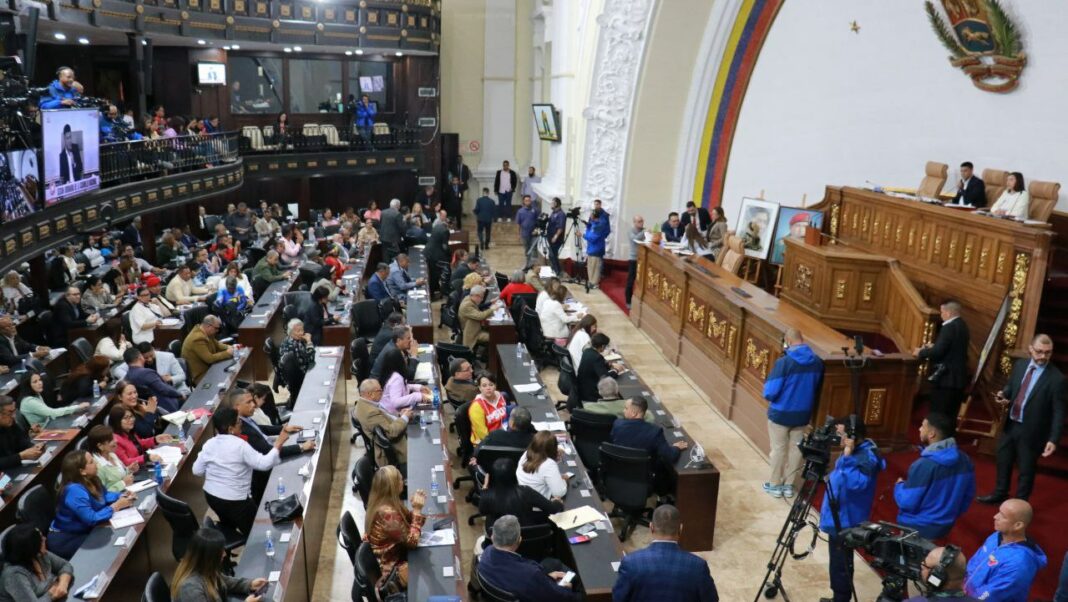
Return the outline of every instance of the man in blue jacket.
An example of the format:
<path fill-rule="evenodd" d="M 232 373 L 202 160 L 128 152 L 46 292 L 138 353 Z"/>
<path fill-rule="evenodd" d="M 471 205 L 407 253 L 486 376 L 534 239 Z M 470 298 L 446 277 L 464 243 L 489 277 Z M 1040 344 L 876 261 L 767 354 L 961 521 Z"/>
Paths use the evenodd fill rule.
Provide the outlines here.
<path fill-rule="evenodd" d="M 673 444 L 668 444 L 662 427 L 654 422 L 645 421 L 648 404 L 644 397 L 634 397 L 627 400 L 624 406 L 623 418 L 616 418 L 610 433 L 610 443 L 646 451 L 652 459 L 654 474 L 654 488 L 659 495 L 674 494 L 675 472 L 673 468 L 681 453 L 689 444 L 685 441 L 677 441 Z"/>
<path fill-rule="evenodd" d="M 56 109 L 74 107 L 77 99 L 81 97 L 80 86 L 75 80 L 75 75 L 73 69 L 63 66 L 56 71 L 57 79 L 52 82 L 48 88 L 48 93 L 41 96 L 39 103 L 40 109 Z"/>
<path fill-rule="evenodd" d="M 770 480 L 763 485 L 764 490 L 773 497 L 793 497 L 794 493 L 792 482 L 801 464 L 801 453 L 798 445 L 810 420 L 822 384 L 823 370 L 822 360 L 804 342 L 801 332 L 789 327 L 784 334 L 785 352 L 776 362 L 765 382 L 763 395 L 769 404 L 767 409 L 771 467 Z"/>
<path fill-rule="evenodd" d="M 144 355 L 136 348 L 130 348 L 125 351 L 123 355 L 125 363 L 129 367 L 126 376 L 126 380 L 135 385 L 139 396 L 145 398 L 156 397 L 158 406 L 165 413 L 171 413 L 176 411 L 181 407 L 184 397 L 178 390 L 163 380 L 159 373 L 153 369 L 146 368 Z"/>
<path fill-rule="evenodd" d="M 953 435 L 955 431 L 954 419 L 941 414 L 932 413 L 921 424 L 919 431 L 921 441 L 925 446 L 919 459 L 910 466 L 907 478 L 899 478 L 894 488 L 894 497 L 899 509 L 897 520 L 899 524 L 916 529 L 926 539 L 944 538 L 952 528 L 955 522 L 968 508 L 975 494 L 975 471 L 970 458 L 958 448 Z"/>
<path fill-rule="evenodd" d="M 678 541 L 682 528 L 679 512 L 674 506 L 666 504 L 657 507 L 653 514 L 650 526 L 652 541 L 646 548 L 626 555 L 620 563 L 612 594 L 613 602 L 642 602 L 656 600 L 679 602 L 719 602 L 718 593 L 707 563 L 697 556 L 680 549 Z"/>
<path fill-rule="evenodd" d="M 381 301 L 385 299 L 391 298 L 386 282 L 390 271 L 390 266 L 386 263 L 379 263 L 376 267 L 375 273 L 368 279 L 367 288 L 367 292 L 370 297 L 377 301 Z"/>
<path fill-rule="evenodd" d="M 841 530 L 851 528 L 869 520 L 875 493 L 878 474 L 885 468 L 885 460 L 878 455 L 876 443 L 865 438 L 866 428 L 859 419 L 851 439 L 844 424 L 840 424 L 837 428 L 842 441 L 842 455 L 827 478 L 828 486 L 824 496 L 820 517 L 820 530 L 829 535 L 830 579 L 833 598 L 821 598 L 821 602 L 847 602 L 852 599 L 853 569 L 853 551 L 843 547 L 837 535 Z M 831 504 L 838 512 L 837 522 Z"/>
<path fill-rule="evenodd" d="M 1010 499 L 1003 502 L 994 518 L 995 531 L 976 552 L 968 563 L 965 585 L 966 593 L 980 600 L 1003 602 L 1027 602 L 1030 588 L 1036 573 L 1047 565 L 1047 557 L 1041 548 L 1027 537 L 1026 530 L 1033 517 L 1033 511 L 1029 503 L 1020 499 Z"/>
<path fill-rule="evenodd" d="M 355 125 L 361 136 L 366 139 L 370 140 L 375 118 L 377 114 L 377 108 L 376 104 L 371 102 L 368 95 L 363 94 L 360 99 L 355 108 Z"/>
<path fill-rule="evenodd" d="M 557 560 L 548 558 L 539 563 L 519 555 L 517 551 L 522 540 L 519 519 L 513 515 L 505 515 L 494 522 L 492 532 L 492 545 L 483 551 L 477 567 L 479 580 L 512 595 L 520 602 L 566 602 L 582 600 L 582 596 L 573 590 L 570 583 L 561 585 L 560 581 L 566 574 L 562 569 L 567 569 Z"/>
<path fill-rule="evenodd" d="M 611 232 L 611 228 L 608 214 L 603 210 L 599 199 L 594 199 L 593 208 L 584 235 L 587 245 L 587 271 L 590 288 L 598 289 L 606 247 L 606 241 Z"/>
<path fill-rule="evenodd" d="M 534 239 L 534 231 L 536 227 L 539 213 L 532 205 L 532 198 L 528 195 L 523 195 L 521 202 L 522 204 L 515 217 L 516 223 L 519 228 L 519 233 L 526 257 L 525 261 L 524 270 L 529 269 L 531 262 L 531 246 Z"/>

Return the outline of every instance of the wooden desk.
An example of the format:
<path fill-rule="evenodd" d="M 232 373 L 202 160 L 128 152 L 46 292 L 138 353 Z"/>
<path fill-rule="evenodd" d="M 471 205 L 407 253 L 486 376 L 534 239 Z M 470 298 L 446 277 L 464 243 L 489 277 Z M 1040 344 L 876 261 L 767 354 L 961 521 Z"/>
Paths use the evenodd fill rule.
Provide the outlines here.
<path fill-rule="evenodd" d="M 844 416 L 852 412 L 851 376 L 843 361 L 842 348 L 851 345 L 851 340 L 800 309 L 780 300 L 708 261 L 698 258 L 686 260 L 652 245 L 639 246 L 639 268 L 630 319 L 653 339 L 671 363 L 678 365 L 712 401 L 714 406 L 763 449 L 768 450 L 766 403 L 762 395 L 764 381 L 782 351 L 781 340 L 787 327 L 798 328 L 816 355 L 823 361 L 825 371 L 819 404 L 813 414 L 814 423 L 827 415 Z M 919 362 L 909 354 L 888 354 L 871 358 L 861 377 L 861 412 L 870 435 L 883 445 L 905 447 L 912 402 L 919 385 Z"/>
<path fill-rule="evenodd" d="M 498 356 L 493 350 L 503 345 L 511 345 L 519 342 L 517 328 L 510 311 L 504 311 L 504 318 L 499 320 L 492 318 L 485 322 L 484 327 L 489 333 L 487 370 L 492 374 L 501 375 L 501 367 L 499 363 Z M 485 283 L 487 290 L 486 300 L 497 299 L 500 295 L 500 290 L 497 284 L 492 267 L 488 263 L 483 262 L 481 268 L 490 271 L 489 283 Z"/>
<path fill-rule="evenodd" d="M 299 274 L 296 269 L 287 274 L 289 278 L 272 283 L 256 302 L 249 315 L 240 324 L 238 342 L 252 351 L 253 359 L 245 365 L 251 374 L 253 380 L 263 381 L 268 379 L 272 368 L 269 358 L 264 354 L 263 345 L 267 338 L 279 338 L 284 327 L 282 312 L 284 294 L 294 289 L 299 279 Z"/>

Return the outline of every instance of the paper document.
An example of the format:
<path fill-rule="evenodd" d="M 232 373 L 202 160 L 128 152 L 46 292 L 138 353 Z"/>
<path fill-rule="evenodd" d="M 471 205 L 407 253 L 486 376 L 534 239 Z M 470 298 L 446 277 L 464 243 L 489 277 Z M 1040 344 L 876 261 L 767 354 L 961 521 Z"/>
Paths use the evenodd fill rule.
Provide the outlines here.
<path fill-rule="evenodd" d="M 177 326 L 182 323 L 182 319 L 169 317 L 161 319 L 161 324 L 164 326 Z"/>
<path fill-rule="evenodd" d="M 513 386 L 513 390 L 519 393 L 530 393 L 535 392 L 541 389 L 542 385 L 536 382 L 535 383 L 523 384 L 518 384 Z"/>
<path fill-rule="evenodd" d="M 123 529 L 135 525 L 140 524 L 144 522 L 144 518 L 136 508 L 126 508 L 113 514 L 110 524 L 113 529 Z"/>
<path fill-rule="evenodd" d="M 604 356 L 605 362 L 613 362 L 620 361 L 623 359 L 621 355 L 617 353 L 609 353 Z"/>
<path fill-rule="evenodd" d="M 179 425 L 187 421 L 190 415 L 190 414 L 181 410 L 162 416 L 163 420 L 175 425 Z"/>
<path fill-rule="evenodd" d="M 427 381 L 431 380 L 433 374 L 431 362 L 420 362 L 417 367 L 414 377 L 414 381 Z"/>
<path fill-rule="evenodd" d="M 550 266 L 542 266 L 539 270 L 539 277 L 544 278 L 550 278 L 555 276 L 554 272 Z"/>
<path fill-rule="evenodd" d="M 164 464 L 173 464 L 177 463 L 181 460 L 182 454 L 180 447 L 164 445 L 152 449 L 147 453 L 158 456 Z"/>
<path fill-rule="evenodd" d="M 551 515 L 549 518 L 559 527 L 565 530 L 575 528 L 590 523 L 605 519 L 605 517 L 591 506 L 588 505 Z"/>
<path fill-rule="evenodd" d="M 420 547 L 443 546 L 450 546 L 455 544 L 455 532 L 453 528 L 443 529 L 444 530 L 430 531 L 424 530 L 420 535 L 420 539 L 418 545 Z"/>
<path fill-rule="evenodd" d="M 61 355 L 66 352 L 66 348 L 61 347 L 57 348 L 50 349 L 48 356 L 49 356 L 49 359 L 53 359 Z"/>
<path fill-rule="evenodd" d="M 536 421 L 531 423 L 537 431 L 566 431 L 566 426 L 563 421 Z"/>
<path fill-rule="evenodd" d="M 154 479 L 144 479 L 144 480 L 135 482 L 127 486 L 125 490 L 137 493 L 151 488 L 157 486 L 157 484 Z"/>

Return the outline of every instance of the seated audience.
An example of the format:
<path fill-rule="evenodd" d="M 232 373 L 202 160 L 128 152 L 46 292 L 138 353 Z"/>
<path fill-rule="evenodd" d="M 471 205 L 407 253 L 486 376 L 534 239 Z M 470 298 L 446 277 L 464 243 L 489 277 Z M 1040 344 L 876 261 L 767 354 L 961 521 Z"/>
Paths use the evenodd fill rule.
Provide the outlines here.
<path fill-rule="evenodd" d="M 461 290 L 464 288 L 463 284 L 467 276 L 473 273 L 479 273 L 481 264 L 479 258 L 475 255 L 467 255 L 464 260 L 460 265 L 453 268 L 451 279 L 451 288 L 454 290 Z"/>
<path fill-rule="evenodd" d="M 993 215 L 998 216 L 1012 217 L 1018 219 L 1027 219 L 1029 215 L 1030 203 L 1030 197 L 1025 188 L 1024 178 L 1021 172 L 1011 172 L 1006 179 L 1006 188 L 990 210 Z"/>
<path fill-rule="evenodd" d="M 164 380 L 155 369 L 145 367 L 145 357 L 138 348 L 127 349 L 123 356 L 128 369 L 125 377 L 126 381 L 135 385 L 139 396 L 146 398 L 155 397 L 159 406 L 163 412 L 168 414 L 176 411 L 181 407 L 184 397 L 178 390 Z"/>
<path fill-rule="evenodd" d="M 379 235 L 377 230 L 375 229 L 373 221 L 369 220 L 363 222 L 362 226 L 357 233 L 357 244 L 362 247 L 379 242 Z"/>
<path fill-rule="evenodd" d="M 192 534 L 183 557 L 175 570 L 170 592 L 172 602 L 221 602 L 238 597 L 244 597 L 245 602 L 260 602 L 261 596 L 252 594 L 267 585 L 267 579 L 259 578 L 251 580 L 232 576 L 224 570 L 223 561 L 226 556 L 225 538 L 219 530 L 211 528 L 200 528 Z"/>
<path fill-rule="evenodd" d="M 521 526 L 531 526 L 549 523 L 548 516 L 563 511 L 562 497 L 547 498 L 531 487 L 520 484 L 517 480 L 517 464 L 513 458 L 501 457 L 496 459 L 482 478 L 482 488 L 478 503 L 478 510 L 484 517 L 487 534 L 495 521 L 503 515 L 514 515 L 519 519 Z M 480 555 L 484 547 L 482 536 L 475 547 L 475 555 Z M 505 431 L 497 431 L 491 434 L 501 433 Z"/>
<path fill-rule="evenodd" d="M 241 434 L 248 443 L 259 453 L 267 455 L 273 443 L 267 437 L 276 436 L 283 431 L 290 434 L 302 432 L 303 427 L 297 424 L 279 425 L 259 425 L 253 418 L 257 408 L 253 395 L 247 390 L 240 388 L 235 388 L 228 393 L 223 405 L 235 410 L 240 418 Z M 279 448 L 279 457 L 282 459 L 316 449 L 316 443 L 313 439 L 299 444 L 295 443 Z"/>
<path fill-rule="evenodd" d="M 177 357 L 169 351 L 157 350 L 147 343 L 140 343 L 136 347 L 141 353 L 144 359 L 144 367 L 155 371 L 165 383 L 177 390 L 184 398 L 192 392 L 187 384 L 187 376 Z M 117 378 L 125 378 L 129 367 L 124 363 L 112 369 L 112 374 Z"/>
<path fill-rule="evenodd" d="M 204 477 L 203 488 L 208 505 L 224 524 L 247 536 L 251 531 L 259 505 L 252 495 L 253 470 L 266 471 L 279 464 L 279 451 L 288 440 L 289 433 L 281 430 L 268 454 L 260 454 L 241 436 L 242 428 L 237 412 L 232 408 L 219 408 L 211 418 L 217 434 L 205 443 L 193 465 L 192 471 L 194 475 Z"/>
<path fill-rule="evenodd" d="M 108 287 L 101 278 L 95 275 L 90 275 L 86 282 L 86 289 L 82 296 L 81 303 L 83 310 L 87 313 L 99 313 L 110 309 L 116 305 L 116 297 L 111 292 Z"/>
<path fill-rule="evenodd" d="M 728 231 L 728 227 L 726 218 L 722 207 L 718 206 L 712 209 L 713 222 L 706 235 L 706 239 L 708 248 L 715 257 L 724 244 Z"/>
<path fill-rule="evenodd" d="M 319 286 L 311 291 L 311 302 L 305 305 L 301 314 L 306 332 L 311 335 L 313 345 L 322 345 L 323 327 L 336 324 L 339 319 L 329 312 L 329 301 L 330 289 L 325 286 Z"/>
<path fill-rule="evenodd" d="M 376 222 L 380 222 L 382 213 L 374 199 L 369 202 L 369 207 L 363 213 L 363 219 L 368 222 L 372 221 Z"/>
<path fill-rule="evenodd" d="M 280 358 L 288 353 L 292 353 L 301 372 L 306 373 L 314 366 L 316 353 L 315 348 L 312 343 L 312 334 L 304 332 L 304 322 L 297 318 L 293 318 L 287 324 L 287 336 L 280 347 Z"/>
<path fill-rule="evenodd" d="M 394 414 L 381 405 L 383 390 L 379 382 L 370 377 L 359 384 L 359 397 L 354 410 L 354 415 L 366 434 L 371 437 L 376 427 L 382 427 L 393 445 L 399 465 L 398 467 L 404 474 L 407 454 L 407 428 L 412 416 L 412 410 L 407 407 Z M 389 464 L 384 451 L 375 444 L 374 449 L 376 466 L 384 466 Z"/>
<path fill-rule="evenodd" d="M 400 348 L 384 351 L 381 372 L 381 376 L 385 383 L 380 403 L 383 409 L 394 414 L 399 414 L 401 410 L 412 407 L 421 402 L 426 403 L 432 401 L 432 394 L 428 387 L 418 384 L 409 384 L 408 371 L 408 364 Z"/>
<path fill-rule="evenodd" d="M 547 498 L 563 498 L 567 491 L 567 482 L 570 477 L 561 475 L 557 462 L 562 458 L 555 435 L 548 431 L 542 431 L 535 434 L 531 442 L 519 460 L 516 472 L 516 477 L 519 484 L 530 488 Z"/>
<path fill-rule="evenodd" d="M 410 493 L 411 511 L 406 508 L 401 498 L 404 484 L 401 472 L 395 467 L 386 465 L 379 468 L 374 476 L 366 510 L 365 527 L 365 538 L 370 544 L 380 567 L 382 576 L 376 587 L 387 586 L 386 580 L 395 573 L 394 582 L 387 585 L 390 590 L 405 591 L 408 583 L 408 569 L 407 556 L 408 550 L 417 547 L 425 517 L 422 513 L 426 500 L 426 491 L 419 489 Z"/>
<path fill-rule="evenodd" d="M 275 236 L 281 232 L 281 227 L 271 211 L 268 209 L 263 212 L 263 217 L 257 221 L 254 227 L 258 237 L 266 239 Z"/>
<path fill-rule="evenodd" d="M 170 317 L 178 315 L 180 312 L 177 305 L 166 298 L 162 282 L 158 276 L 151 274 L 144 279 L 144 283 L 151 295 L 150 306 L 154 309 L 154 313 L 162 317 Z"/>
<path fill-rule="evenodd" d="M 378 263 L 375 272 L 369 279 L 366 286 L 366 290 L 368 297 L 377 301 L 381 301 L 391 297 L 386 281 L 389 276 L 389 264 L 383 263 Z"/>
<path fill-rule="evenodd" d="M 166 434 L 162 434 L 156 437 L 141 437 L 135 430 L 137 418 L 133 410 L 121 405 L 116 405 L 111 408 L 108 415 L 108 424 L 111 428 L 116 446 L 115 453 L 121 461 L 128 466 L 136 464 L 141 465 L 153 464 L 161 459 L 157 454 L 147 452 L 147 450 L 154 449 L 157 445 L 174 442 L 173 436 Z"/>
<path fill-rule="evenodd" d="M 13 399 L 5 395 L 0 395 L 0 470 L 6 470 L 20 467 L 23 460 L 30 461 L 37 460 L 44 452 L 44 444 L 36 444 L 30 439 L 30 435 L 15 422 L 16 406 Z"/>
<path fill-rule="evenodd" d="M 627 399 L 623 418 L 617 419 L 613 425 L 610 436 L 610 442 L 617 445 L 643 450 L 649 454 L 653 462 L 654 480 L 654 489 L 660 496 L 674 492 L 674 465 L 683 450 L 688 448 L 687 441 L 678 441 L 673 444 L 667 443 L 663 428 L 654 422 L 649 422 L 644 419 L 648 409 L 647 401 L 641 397 Z"/>
<path fill-rule="evenodd" d="M 0 366 L 8 368 L 15 368 L 23 361 L 31 358 L 42 359 L 49 355 L 50 348 L 41 346 L 36 346 L 26 341 L 18 335 L 16 325 L 11 315 L 0 315 Z"/>
<path fill-rule="evenodd" d="M 288 278 L 287 274 L 279 267 L 280 255 L 276 250 L 272 249 L 261 259 L 257 263 L 253 270 L 252 275 L 253 280 L 259 279 L 269 283 L 283 280 Z"/>
<path fill-rule="evenodd" d="M 619 382 L 611 376 L 604 376 L 597 384 L 599 399 L 595 400 L 583 400 L 582 409 L 593 413 L 614 415 L 620 418 L 624 417 L 627 402 L 620 394 Z M 646 422 L 655 422 L 654 415 L 646 411 L 645 418 Z"/>
<path fill-rule="evenodd" d="M 1047 557 L 1043 551 L 1027 534 L 1027 529 L 1033 520 L 1033 509 L 1027 501 L 1019 499 L 1009 499 L 1002 502 L 994 519 L 995 532 L 989 536 L 968 562 L 965 583 L 965 593 L 981 600 L 1012 602 L 1027 602 L 1032 583 L 1037 572 L 1047 565 Z"/>
<path fill-rule="evenodd" d="M 193 281 L 192 267 L 187 264 L 179 268 L 176 275 L 171 279 L 166 288 L 166 298 L 170 301 L 180 306 L 203 301 L 209 297 L 211 290 L 207 287 L 200 287 L 195 285 Z"/>
<path fill-rule="evenodd" d="M 986 206 L 987 202 L 984 181 L 974 175 L 974 167 L 971 162 L 965 161 L 960 166 L 960 179 L 957 185 L 953 203 L 961 205 L 970 205 L 976 208 L 982 208 Z"/>
<path fill-rule="evenodd" d="M 109 426 L 100 424 L 93 427 L 87 435 L 86 448 L 92 455 L 97 467 L 97 474 L 105 489 L 112 492 L 123 492 L 126 487 L 134 482 L 134 476 L 140 465 L 136 462 L 126 463 L 121 460 L 116 452 L 118 445 L 115 439 L 114 430 Z"/>
<path fill-rule="evenodd" d="M 581 363 L 581 358 L 584 351 L 589 344 L 591 336 L 597 332 L 597 319 L 591 314 L 586 314 L 577 322 L 572 325 L 570 336 L 566 346 L 572 361 L 572 366 L 575 371 L 576 375 Z"/>
<path fill-rule="evenodd" d="M 543 288 L 536 297 L 534 311 L 539 312 L 545 301 L 549 299 L 550 292 L 561 286 L 562 286 L 561 281 L 556 277 L 552 277 L 547 280 Z"/>
<path fill-rule="evenodd" d="M 249 389 L 257 408 L 253 416 L 253 420 L 260 425 L 281 425 L 283 422 L 279 414 L 278 408 L 274 398 L 274 394 L 269 386 L 263 383 L 253 383 Z"/>
<path fill-rule="evenodd" d="M 606 376 L 616 377 L 624 371 L 624 367 L 620 362 L 615 362 L 610 365 L 605 358 L 604 354 L 610 342 L 609 336 L 597 331 L 591 337 L 589 346 L 583 351 L 579 365 L 576 370 L 577 377 L 575 385 L 578 401 L 598 399 L 597 387 L 600 380 Z"/>
<path fill-rule="evenodd" d="M 167 231 L 161 236 L 161 242 L 156 248 L 156 262 L 161 265 L 165 266 L 181 256 L 181 249 L 180 244 L 171 232 Z"/>
<path fill-rule="evenodd" d="M 480 392 L 472 401 L 469 407 L 468 414 L 472 426 L 471 442 L 477 446 L 489 433 L 499 429 L 503 425 L 508 413 L 504 396 L 497 391 L 497 384 L 495 378 L 487 373 L 481 373 L 476 380 Z"/>
<path fill-rule="evenodd" d="M 505 307 L 511 308 L 513 299 L 511 296 L 517 293 L 528 293 L 532 294 L 537 292 L 532 285 L 526 283 L 526 277 L 523 270 L 517 270 L 511 274 L 509 282 L 500 292 L 499 296 L 503 300 Z"/>
<path fill-rule="evenodd" d="M 78 400 L 91 398 L 93 394 L 93 385 L 98 384 L 101 391 L 106 390 L 109 380 L 110 361 L 105 356 L 93 356 L 90 360 L 75 367 L 68 375 L 61 385 L 60 392 L 62 400 L 66 403 L 72 403 Z"/>
<path fill-rule="evenodd" d="M 445 386 L 446 393 L 449 399 L 465 403 L 474 399 L 479 392 L 478 387 L 474 380 L 474 370 L 470 361 L 462 358 L 454 357 L 449 364 L 449 378 Z"/>
<path fill-rule="evenodd" d="M 110 520 L 114 513 L 131 506 L 137 500 L 133 492 L 118 493 L 106 491 L 97 475 L 97 466 L 91 453 L 80 450 L 73 450 L 64 457 L 60 469 L 61 475 L 56 512 L 47 540 L 47 548 L 58 556 L 69 560 L 80 547 L 95 526 Z"/>
<path fill-rule="evenodd" d="M 459 305 L 458 316 L 463 334 L 462 344 L 470 349 L 474 349 L 476 345 L 486 345 L 489 341 L 489 331 L 483 327 L 483 321 L 488 319 L 493 315 L 497 308 L 503 306 L 500 300 L 495 301 L 487 309 L 479 309 L 486 297 L 486 288 L 480 284 L 471 288 L 470 293 Z"/>
<path fill-rule="evenodd" d="M 376 334 L 373 340 L 369 356 L 372 361 L 376 360 L 379 356 L 382 350 L 394 339 L 393 332 L 394 327 L 405 325 L 405 317 L 403 313 L 397 312 L 392 312 L 387 318 Z"/>
<path fill-rule="evenodd" d="M 10 270 L 4 275 L 2 286 L 2 295 L 6 306 L 17 308 L 18 304 L 22 299 L 33 295 L 33 290 L 23 283 L 18 272 L 14 270 Z"/>
<path fill-rule="evenodd" d="M 19 412 L 31 426 L 44 428 L 51 419 L 86 410 L 89 406 L 90 402 L 71 403 L 67 405 L 58 407 L 51 407 L 44 398 L 45 380 L 41 372 L 29 372 L 23 379 L 20 393 Z"/>
<path fill-rule="evenodd" d="M 385 283 L 390 297 L 402 301 L 406 301 L 408 291 L 421 286 L 426 282 L 423 278 L 412 279 L 408 272 L 408 268 L 410 264 L 410 259 L 406 253 L 399 253 L 389 267 L 389 273 Z"/>
<path fill-rule="evenodd" d="M 899 478 L 894 489 L 894 497 L 899 509 L 896 523 L 916 529 L 924 538 L 935 539 L 946 537 L 958 518 L 967 510 L 975 496 L 975 469 L 968 455 L 958 447 L 954 437 L 956 419 L 932 412 L 922 423 L 919 430 L 921 443 L 926 446 L 918 459 L 909 468 L 907 478 Z"/>
<path fill-rule="evenodd" d="M 222 326 L 221 320 L 216 316 L 209 314 L 203 318 L 200 324 L 193 327 L 183 342 L 180 355 L 188 362 L 190 383 L 197 385 L 204 375 L 214 363 L 232 358 L 235 350 L 230 346 L 220 342 L 215 338 Z"/>
<path fill-rule="evenodd" d="M 370 373 L 370 377 L 377 379 L 380 383 L 384 381 L 383 372 L 383 363 L 387 352 L 394 349 L 401 349 L 409 365 L 408 378 L 414 377 L 415 368 L 410 365 L 416 362 L 416 357 L 418 353 L 418 344 L 413 337 L 410 325 L 394 326 L 392 333 L 392 339 L 375 358 Z"/>
<path fill-rule="evenodd" d="M 146 287 L 139 287 L 136 294 L 137 301 L 131 308 L 129 312 L 129 320 L 133 344 L 145 342 L 151 344 L 154 340 L 154 330 L 162 324 L 162 316 L 151 303 L 151 291 Z"/>
<path fill-rule="evenodd" d="M 680 549 L 678 542 L 683 527 L 678 509 L 672 505 L 665 504 L 656 508 L 650 521 L 651 543 L 645 548 L 626 555 L 621 561 L 612 593 L 613 602 L 639 602 L 656 599 L 669 600 L 673 602 L 716 602 L 720 599 L 706 560 Z"/>
<path fill-rule="evenodd" d="M 69 342 L 68 333 L 72 330 L 97 324 L 100 320 L 99 314 L 85 312 L 81 307 L 81 291 L 76 287 L 68 287 L 66 294 L 53 305 L 53 317 L 55 324 L 53 328 L 56 341 L 62 346 L 66 346 Z"/>
<path fill-rule="evenodd" d="M 112 399 L 113 403 L 126 409 L 133 413 L 135 417 L 134 432 L 143 438 L 152 438 L 162 431 L 159 421 L 159 415 L 156 397 L 150 397 L 145 400 L 138 398 L 138 390 L 134 384 L 125 380 L 120 380 L 116 384 Z"/>
<path fill-rule="evenodd" d="M 581 315 L 566 312 L 563 304 L 567 299 L 568 289 L 562 286 L 553 289 L 537 311 L 542 329 L 542 333 L 545 338 L 553 340 L 557 345 L 566 346 L 570 330 L 569 325 L 581 319 Z"/>
<path fill-rule="evenodd" d="M 664 222 L 661 229 L 665 242 L 679 242 L 683 236 L 684 230 L 679 216 L 677 212 L 670 212 L 667 221 Z"/>
<path fill-rule="evenodd" d="M 67 599 L 73 578 L 73 567 L 64 559 L 47 549 L 45 537 L 32 523 L 22 523 L 14 526 L 4 537 L 4 557 L 5 563 L 0 574 L 0 602 L 24 602 L 35 601 L 46 602 Z"/>
<path fill-rule="evenodd" d="M 513 596 L 520 602 L 565 602 L 582 600 L 581 594 L 574 592 L 571 583 L 562 586 L 558 583 L 566 574 L 568 568 L 555 559 L 545 559 L 541 564 L 517 554 L 522 540 L 520 519 L 513 515 L 504 515 L 492 523 L 492 545 L 482 553 L 477 568 L 479 579 Z"/>

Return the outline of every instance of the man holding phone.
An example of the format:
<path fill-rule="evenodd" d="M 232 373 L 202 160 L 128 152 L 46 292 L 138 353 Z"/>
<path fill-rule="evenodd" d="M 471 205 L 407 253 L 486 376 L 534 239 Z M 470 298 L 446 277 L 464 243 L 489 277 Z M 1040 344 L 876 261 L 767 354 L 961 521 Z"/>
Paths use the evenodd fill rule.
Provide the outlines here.
<path fill-rule="evenodd" d="M 519 519 L 513 515 L 505 515 L 494 521 L 492 533 L 492 546 L 483 551 L 477 568 L 479 580 L 498 590 L 509 593 L 520 602 L 566 602 L 582 600 L 582 595 L 576 592 L 570 580 L 565 577 L 574 573 L 556 559 L 548 558 L 539 563 L 520 556 L 517 552 L 522 539 Z"/>
<path fill-rule="evenodd" d="M 11 397 L 0 395 L 0 469 L 18 468 L 23 460 L 35 461 L 44 453 L 44 444 L 40 443 L 35 445 L 30 438 L 29 434 L 20 427 L 15 421 L 16 405 Z"/>

